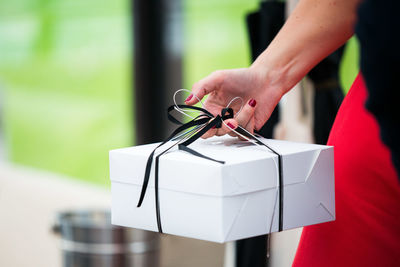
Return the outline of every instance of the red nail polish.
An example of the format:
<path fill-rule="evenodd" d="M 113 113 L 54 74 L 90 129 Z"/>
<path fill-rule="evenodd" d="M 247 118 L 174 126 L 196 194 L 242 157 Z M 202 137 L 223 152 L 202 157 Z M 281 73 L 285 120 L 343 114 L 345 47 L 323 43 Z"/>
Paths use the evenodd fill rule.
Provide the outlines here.
<path fill-rule="evenodd" d="M 248 103 L 251 107 L 255 107 L 257 103 L 255 99 L 250 99 Z"/>
<path fill-rule="evenodd" d="M 192 99 L 193 95 L 194 94 L 190 94 L 185 101 L 186 102 L 190 101 Z"/>
<path fill-rule="evenodd" d="M 210 129 L 215 129 L 217 127 L 215 126 L 214 126 Z"/>
<path fill-rule="evenodd" d="M 227 124 L 231 129 L 235 129 L 235 126 L 229 122 Z"/>

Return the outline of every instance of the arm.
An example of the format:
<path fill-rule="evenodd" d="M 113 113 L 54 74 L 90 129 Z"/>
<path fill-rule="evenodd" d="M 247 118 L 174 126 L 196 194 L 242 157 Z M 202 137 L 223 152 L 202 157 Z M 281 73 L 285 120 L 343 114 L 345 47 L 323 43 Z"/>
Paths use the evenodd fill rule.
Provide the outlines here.
<path fill-rule="evenodd" d="M 274 86 L 276 90 L 280 90 L 285 93 L 304 77 L 316 64 L 346 42 L 353 34 L 356 17 L 356 10 L 359 0 L 301 0 L 287 21 L 273 41 L 269 46 L 256 60 L 251 67 L 261 74 L 266 82 L 265 86 Z"/>
<path fill-rule="evenodd" d="M 246 101 L 255 100 L 258 106 L 246 105 L 237 118 L 228 121 L 234 128 L 239 124 L 245 127 L 250 131 L 261 128 L 266 121 L 284 93 L 289 90 L 306 75 L 311 68 L 345 42 L 353 33 L 353 29 L 356 18 L 356 10 L 359 0 L 339 0 L 335 1 L 323 0 L 301 0 L 278 34 L 269 46 L 249 68 L 217 71 L 198 82 L 192 87 L 192 93 L 202 99 L 206 94 L 210 94 L 205 103 L 206 108 L 217 114 L 234 96 L 240 96 Z M 211 136 L 215 134 L 222 135 L 230 131 L 226 126 L 219 129 L 210 130 L 205 137 Z M 186 103 L 191 105 L 196 103 L 198 99 L 189 96 Z"/>

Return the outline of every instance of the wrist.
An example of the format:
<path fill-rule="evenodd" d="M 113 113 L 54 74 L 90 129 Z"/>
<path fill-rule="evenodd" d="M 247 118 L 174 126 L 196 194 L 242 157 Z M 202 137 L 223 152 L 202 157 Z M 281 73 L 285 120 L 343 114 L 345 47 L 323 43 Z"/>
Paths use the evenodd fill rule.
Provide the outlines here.
<path fill-rule="evenodd" d="M 259 81 L 259 84 L 268 95 L 272 95 L 280 99 L 292 86 L 290 86 L 290 76 L 289 78 L 290 69 L 287 65 L 275 64 L 274 61 L 266 59 L 264 60 L 259 58 L 248 68 L 252 71 Z"/>

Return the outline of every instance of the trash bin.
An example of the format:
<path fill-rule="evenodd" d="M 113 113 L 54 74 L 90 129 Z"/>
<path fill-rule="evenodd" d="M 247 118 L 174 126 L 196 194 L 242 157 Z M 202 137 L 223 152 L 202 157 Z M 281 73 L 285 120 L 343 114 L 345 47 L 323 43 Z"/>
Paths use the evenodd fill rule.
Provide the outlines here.
<path fill-rule="evenodd" d="M 109 211 L 72 211 L 60 212 L 57 216 L 57 221 L 53 227 L 53 231 L 61 236 L 61 247 L 63 255 L 63 267 L 129 267 L 133 266 L 138 267 L 158 267 L 160 254 L 159 243 L 159 234 L 152 232 L 129 228 L 119 227 L 111 225 L 111 216 Z"/>

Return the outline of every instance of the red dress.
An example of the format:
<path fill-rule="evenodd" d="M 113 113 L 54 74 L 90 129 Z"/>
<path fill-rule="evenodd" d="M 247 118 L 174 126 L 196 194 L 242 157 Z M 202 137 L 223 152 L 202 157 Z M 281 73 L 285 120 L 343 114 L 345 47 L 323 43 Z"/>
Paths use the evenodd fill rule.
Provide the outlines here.
<path fill-rule="evenodd" d="M 378 124 L 374 118 L 364 107 L 367 96 L 367 91 L 363 78 L 360 74 L 354 82 L 339 111 L 329 137 L 328 145 L 334 145 L 335 161 L 336 221 L 305 227 L 303 231 L 293 266 L 300 267 L 360 266 L 364 267 L 373 266 L 400 267 L 400 185 L 394 168 L 391 162 L 389 150 L 380 140 Z"/>

